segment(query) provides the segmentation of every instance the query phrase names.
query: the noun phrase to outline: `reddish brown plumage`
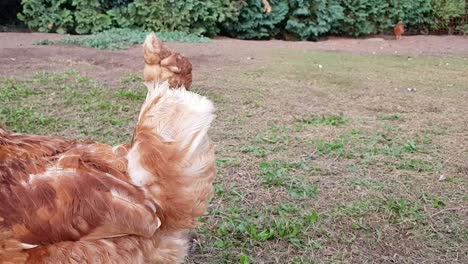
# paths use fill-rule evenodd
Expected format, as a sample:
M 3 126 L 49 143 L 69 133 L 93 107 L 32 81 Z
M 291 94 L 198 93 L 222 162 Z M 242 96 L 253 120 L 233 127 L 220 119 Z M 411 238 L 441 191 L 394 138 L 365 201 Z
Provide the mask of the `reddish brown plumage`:
M 394 32 L 394 34 L 397 40 L 401 39 L 401 37 L 404 33 L 405 31 L 404 26 L 402 22 L 403 21 L 399 21 L 395 26 L 393 30 Z
M 144 51 L 145 66 L 144 71 L 144 77 L 145 81 L 168 81 L 171 87 L 176 88 L 184 86 L 188 90 L 192 83 L 192 66 L 189 60 L 179 53 L 173 51 L 164 46 L 162 42 L 157 38 L 155 34 L 151 33 L 146 39 L 143 45 Z
M 0 127 L 0 263 L 181 263 L 185 257 L 187 244 L 186 231 L 196 226 L 196 219 L 206 211 L 207 202 L 212 193 L 212 184 L 214 177 L 214 150 L 206 134 L 213 117 L 213 106 L 208 100 L 184 90 L 176 90 L 154 82 L 148 84 L 148 96 L 142 107 L 139 119 L 131 145 L 120 145 L 113 148 L 96 142 L 80 142 L 43 136 L 14 134 Z
M 95 143 L 78 144 L 60 139 L 49 139 L 39 136 L 26 135 L 24 136 L 5 133 L 2 137 L 0 167 L 0 202 L 0 229 L 9 234 L 1 243 L 24 243 L 34 245 L 54 244 L 64 241 L 94 240 L 124 234 L 132 234 L 150 238 L 159 226 L 159 221 L 153 209 L 157 205 L 147 198 L 143 190 L 132 185 L 128 181 L 127 171 L 125 158 L 116 156 L 112 151 L 111 147 Z M 127 202 L 115 197 L 112 192 L 120 193 L 127 198 Z M 0 260 L 6 260 L 8 255 L 0 250 Z M 22 252 L 17 248 L 16 253 Z M 35 258 L 31 253 L 29 257 Z

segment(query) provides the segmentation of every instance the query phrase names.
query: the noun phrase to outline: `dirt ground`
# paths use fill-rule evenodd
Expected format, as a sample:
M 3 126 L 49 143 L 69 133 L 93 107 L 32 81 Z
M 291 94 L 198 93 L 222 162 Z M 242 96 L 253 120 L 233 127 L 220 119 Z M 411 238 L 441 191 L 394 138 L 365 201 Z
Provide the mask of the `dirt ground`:
M 399 42 L 385 36 L 366 39 L 331 38 L 320 42 L 249 41 L 220 38 L 208 43 L 168 43 L 169 47 L 184 54 L 192 61 L 194 72 L 193 90 L 214 100 L 218 115 L 209 134 L 215 145 L 218 171 L 211 208 L 196 232 L 188 263 L 438 263 L 467 263 L 468 257 L 468 118 L 468 36 L 407 36 Z M 0 33 L 0 98 L 6 98 L 0 105 L 0 122 L 21 132 L 39 133 L 112 143 L 126 142 L 130 139 L 141 102 L 146 95 L 141 80 L 143 66 L 142 49 L 139 45 L 123 51 L 110 51 L 74 46 L 37 46 L 32 44 L 39 40 L 60 38 L 60 35 L 32 33 Z

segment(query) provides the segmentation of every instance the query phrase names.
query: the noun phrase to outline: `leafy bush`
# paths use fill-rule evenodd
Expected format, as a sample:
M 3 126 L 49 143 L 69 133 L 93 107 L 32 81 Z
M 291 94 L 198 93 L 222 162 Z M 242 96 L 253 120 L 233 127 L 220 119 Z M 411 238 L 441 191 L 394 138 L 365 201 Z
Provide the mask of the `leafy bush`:
M 36 0 L 22 0 L 23 12 L 18 14 L 18 18 L 22 21 L 26 23 L 29 28 L 36 29 L 41 32 L 74 33 L 82 34 L 100 32 L 111 27 L 111 20 L 105 13 L 103 3 L 108 2 L 104 0 L 46 0 L 42 1 Z
M 269 1 L 273 8 L 272 7 L 272 12 L 268 14 L 263 12 L 261 1 L 257 0 L 249 0 L 242 2 L 238 2 L 234 7 L 239 16 L 231 16 L 222 24 L 223 32 L 224 33 L 229 36 L 244 39 L 268 39 L 276 36 L 280 33 L 283 26 L 281 24 L 285 19 L 289 10 L 287 1 L 283 0 L 277 0 Z
M 23 11 L 18 16 L 29 28 L 44 32 L 72 33 L 83 34 L 100 32 L 113 28 L 132 28 L 140 30 L 161 31 L 167 32 L 174 31 L 206 36 L 215 36 L 222 30 L 223 34 L 242 39 L 267 39 L 278 37 L 306 40 L 316 39 L 320 36 L 328 34 L 359 36 L 386 32 L 390 32 L 397 21 L 402 20 L 408 32 L 415 33 L 466 31 L 466 0 L 269 0 L 273 9 L 269 14 L 263 12 L 261 0 L 188 0 L 184 1 L 166 0 L 155 1 L 151 0 L 21 0 Z
M 112 50 L 125 49 L 135 44 L 142 44 L 148 32 L 128 29 L 112 29 L 99 33 L 84 37 L 68 37 L 63 39 L 51 41 L 52 40 L 45 40 L 35 43 L 38 45 L 77 45 L 101 49 L 108 49 Z M 181 32 L 158 32 L 157 36 L 163 41 L 192 42 L 208 42 L 209 39 L 188 34 Z
M 18 15 L 19 19 L 25 22 L 30 28 L 45 32 L 72 33 L 83 34 L 99 32 L 114 27 L 139 27 L 143 29 L 155 31 L 179 31 L 199 35 L 214 36 L 219 32 L 218 23 L 223 22 L 230 14 L 235 15 L 232 1 L 214 0 L 209 1 L 195 0 L 180 1 L 166 0 L 159 1 L 147 0 L 136 0 L 132 2 L 128 0 L 115 0 L 111 1 L 101 0 L 22 0 L 23 12 Z
M 326 34 L 331 30 L 333 24 L 339 19 L 343 19 L 343 9 L 336 0 L 316 0 L 312 1 L 304 0 L 290 0 L 290 7 L 291 13 L 289 17 L 285 28 L 287 32 L 291 34 L 296 38 L 303 40 L 313 39 L 317 39 L 318 36 Z
M 403 21 L 406 28 L 412 31 L 425 31 L 430 23 L 429 15 L 431 8 L 431 0 L 341 0 L 341 5 L 344 9 L 344 17 L 334 25 L 333 33 L 346 35 L 357 36 L 381 33 L 390 30 L 399 20 Z
M 74 18 L 71 11 L 65 7 L 69 5 L 70 0 L 48 0 L 44 1 L 32 0 L 22 0 L 23 12 L 18 14 L 18 18 L 25 23 L 29 28 L 37 30 L 41 32 L 50 32 L 65 33 L 74 28 Z
M 219 31 L 217 24 L 224 21 L 226 18 L 225 13 L 229 14 L 232 8 L 230 2 L 219 0 L 204 1 L 198 0 L 176 1 L 166 0 L 162 1 L 144 0 L 136 0 L 125 7 L 118 7 L 108 12 L 114 19 L 114 24 L 121 26 L 133 25 L 147 30 L 158 31 L 179 31 L 198 35 L 211 36 L 216 35 Z
M 461 33 L 459 34 L 468 35 L 468 23 L 464 24 L 462 24 L 456 27 L 456 30 L 459 32 Z
M 109 16 L 105 14 L 101 1 L 97 0 L 73 0 L 72 5 L 77 9 L 74 13 L 75 19 L 75 27 L 74 29 L 76 33 L 81 34 L 94 33 L 102 31 L 110 28 L 111 24 L 111 20 Z
M 448 31 L 450 32 L 454 30 L 453 28 L 450 28 L 450 21 L 455 18 L 461 17 L 462 15 L 466 14 L 466 0 L 432 0 L 432 11 L 431 15 L 434 20 L 432 24 L 432 29 L 435 31 Z M 458 25 L 452 25 L 454 26 L 459 28 L 459 29 L 463 28 L 463 24 Z

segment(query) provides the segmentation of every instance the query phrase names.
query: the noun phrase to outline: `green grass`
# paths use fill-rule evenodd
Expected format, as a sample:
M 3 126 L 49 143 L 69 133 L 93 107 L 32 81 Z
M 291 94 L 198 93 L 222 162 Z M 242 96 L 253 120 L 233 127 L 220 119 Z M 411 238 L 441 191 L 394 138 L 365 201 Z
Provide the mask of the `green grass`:
M 379 119 L 384 120 L 394 121 L 395 120 L 399 120 L 401 119 L 401 115 L 399 114 L 389 114 L 387 115 L 383 115 L 379 116 Z
M 0 123 L 17 132 L 39 133 L 63 136 L 80 139 L 96 140 L 113 144 L 129 140 L 132 132 L 131 126 L 135 121 L 135 116 L 144 97 L 145 91 L 143 87 L 135 90 L 127 89 L 112 91 L 86 76 L 82 75 L 75 71 L 67 71 L 63 72 L 38 72 L 29 80 L 13 79 L 0 79 L 0 96 L 5 98 L 0 108 Z
M 138 91 L 126 89 L 121 89 L 117 91 L 116 90 L 115 95 L 118 97 L 134 101 L 140 101 L 140 102 L 145 99 L 146 95 L 144 92 L 145 91 Z
M 384 206 L 386 211 L 391 214 L 391 220 L 399 224 L 408 223 L 416 224 L 424 220 L 425 216 L 420 205 L 411 202 L 405 199 L 399 198 L 395 198 L 387 200 Z
M 318 125 L 326 125 L 337 126 L 342 125 L 346 123 L 346 118 L 341 115 L 332 115 L 330 116 L 314 116 L 308 117 L 296 118 L 296 121 L 300 123 Z
M 420 172 L 431 172 L 435 170 L 443 168 L 442 167 L 441 163 L 435 164 L 427 161 L 414 159 L 409 159 L 411 160 L 405 160 L 397 164 L 398 169 L 415 171 Z
M 43 133 L 53 129 L 54 130 L 61 129 L 67 125 L 65 120 L 58 118 L 51 117 L 47 117 L 40 113 L 30 108 L 26 108 L 0 107 L 0 115 L 6 119 L 2 120 L 5 125 L 11 129 L 18 131 L 28 131 L 31 133 Z
M 5 101 L 13 100 L 18 98 L 25 97 L 31 95 L 39 93 L 33 89 L 25 87 L 24 85 L 19 82 L 13 79 L 4 79 L 0 81 L 2 83 L 3 87 L 0 91 L 0 100 Z
M 307 169 L 304 164 L 300 163 L 287 163 L 274 160 L 270 162 L 262 162 L 260 165 L 260 174 L 262 178 L 265 185 L 269 187 L 281 187 L 285 189 L 293 199 L 301 199 L 312 198 L 316 197 L 318 192 L 316 186 L 309 181 L 293 174 L 298 170 L 305 170 Z
M 143 78 L 141 76 L 134 73 L 128 73 L 121 77 L 120 82 L 125 85 L 126 84 L 135 83 L 139 83 L 143 82 Z
M 95 48 L 98 49 L 104 49 L 115 50 L 126 49 L 133 45 L 143 43 L 144 40 L 149 32 L 142 31 L 135 29 L 113 29 L 83 37 L 68 37 L 58 40 L 44 40 L 34 43 L 37 45 L 76 45 Z M 163 42 L 180 42 L 203 43 L 209 42 L 208 38 L 193 35 L 181 32 L 157 32 L 156 34 Z
M 269 151 L 263 147 L 259 146 L 252 145 L 249 145 L 241 147 L 241 152 L 246 153 L 248 153 L 256 157 L 265 157 L 268 153 Z

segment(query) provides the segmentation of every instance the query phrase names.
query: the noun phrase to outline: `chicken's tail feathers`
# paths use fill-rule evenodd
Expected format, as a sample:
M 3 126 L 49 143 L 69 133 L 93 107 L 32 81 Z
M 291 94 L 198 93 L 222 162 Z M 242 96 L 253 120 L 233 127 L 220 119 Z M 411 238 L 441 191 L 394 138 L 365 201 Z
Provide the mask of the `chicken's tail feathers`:
M 167 82 L 162 83 L 158 82 L 147 82 L 145 84 L 148 90 L 147 96 L 140 113 L 137 128 L 142 130 L 150 128 L 153 133 L 160 136 L 167 142 L 176 142 L 179 150 L 186 150 L 184 155 L 188 158 L 195 154 L 200 146 L 206 141 L 207 132 L 211 124 L 215 117 L 213 103 L 207 98 L 195 93 L 187 91 L 184 87 L 177 89 L 170 89 Z
M 164 214 L 160 216 L 163 222 L 162 227 L 170 225 L 175 228 L 193 227 L 196 218 L 205 212 L 208 199 L 211 195 L 214 176 L 214 150 L 207 134 L 209 128 L 215 117 L 213 103 L 205 97 L 183 89 L 170 89 L 168 83 L 147 82 L 148 94 L 141 110 L 131 149 L 128 155 L 129 174 L 134 184 L 147 186 L 155 197 Z

